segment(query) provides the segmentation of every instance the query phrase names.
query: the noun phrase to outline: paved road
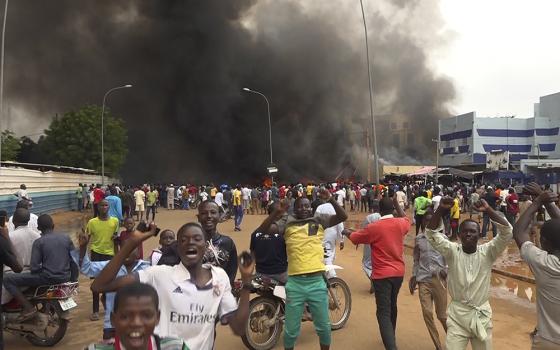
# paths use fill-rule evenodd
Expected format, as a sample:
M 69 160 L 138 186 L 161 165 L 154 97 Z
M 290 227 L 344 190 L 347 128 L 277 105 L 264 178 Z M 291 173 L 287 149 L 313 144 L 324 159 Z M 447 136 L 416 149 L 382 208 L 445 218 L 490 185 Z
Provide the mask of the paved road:
M 383 348 L 375 316 L 374 298 L 368 293 L 369 284 L 361 269 L 361 248 L 356 250 L 349 242 L 345 249 L 337 253 L 337 263 L 345 267 L 339 274 L 350 286 L 352 293 L 352 314 L 345 328 L 333 333 L 333 349 L 345 348 L 354 350 Z M 492 287 L 492 306 L 494 310 L 494 349 L 530 349 L 528 333 L 534 327 L 536 320 L 534 305 L 525 298 L 519 297 L 531 292 L 525 286 L 499 276 L 494 276 L 493 280 L 502 287 Z M 434 349 L 423 321 L 417 295 L 410 296 L 404 283 L 399 298 L 399 312 L 397 330 L 398 349 L 405 350 Z M 84 345 L 102 338 L 102 321 L 92 322 L 88 318 L 91 311 L 91 295 L 89 291 L 90 280 L 81 277 L 79 295 L 75 298 L 79 305 L 72 313 L 73 318 L 66 337 L 54 348 L 68 350 L 81 349 Z M 234 232 L 231 220 L 219 226 L 220 232 L 230 236 L 235 240 L 238 250 L 248 249 L 250 233 L 265 217 L 248 215 L 244 220 L 241 232 Z M 157 217 L 158 225 L 163 228 L 170 228 L 176 231 L 183 223 L 195 220 L 195 211 L 169 211 L 161 209 Z M 216 345 L 216 349 L 244 349 L 241 339 L 235 337 L 227 327 L 219 326 Z M 318 349 L 318 341 L 310 321 L 302 324 L 302 332 L 296 347 L 300 349 Z M 12 335 L 5 334 L 6 349 L 35 349 L 24 341 Z M 409 278 L 412 265 L 410 254 L 407 252 L 406 260 L 407 270 L 405 281 Z M 156 239 L 152 239 L 145 244 L 146 254 L 157 245 Z M 55 217 L 55 222 L 59 224 L 68 219 L 68 214 Z M 351 214 L 351 222 L 359 222 L 364 215 Z M 281 342 L 276 349 L 282 349 Z

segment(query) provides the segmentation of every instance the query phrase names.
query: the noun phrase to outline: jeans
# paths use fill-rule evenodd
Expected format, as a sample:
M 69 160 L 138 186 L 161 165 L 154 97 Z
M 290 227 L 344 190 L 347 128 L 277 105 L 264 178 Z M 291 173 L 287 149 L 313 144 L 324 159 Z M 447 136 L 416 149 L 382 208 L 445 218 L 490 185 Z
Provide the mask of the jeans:
M 17 292 L 19 288 L 24 287 L 37 287 L 39 286 L 57 284 L 67 282 L 70 278 L 70 276 L 57 278 L 50 277 L 42 273 L 37 273 L 25 272 L 23 273 L 14 273 L 6 274 L 3 280 L 3 284 L 5 288 L 9 293 L 13 295 Z
M 155 219 L 156 209 L 156 205 L 152 205 L 154 206 L 147 206 L 146 211 L 146 220 L 148 220 L 150 212 L 152 212 L 152 221 L 156 220 Z
M 77 198 L 77 211 L 80 211 L 80 213 L 83 209 L 83 199 L 81 198 Z
M 379 279 L 373 279 L 373 285 L 375 289 L 375 295 L 377 310 L 376 314 L 380 332 L 385 349 L 390 350 L 395 350 L 397 349 L 395 336 L 397 316 L 397 297 L 403 281 L 403 277 L 389 277 L 391 278 Z
M 188 210 L 189 208 L 189 203 L 188 199 L 184 198 L 182 200 L 182 209 L 184 210 Z
M 313 323 L 321 345 L 331 345 L 331 328 L 328 307 L 328 293 L 325 279 L 322 274 L 312 276 L 289 276 L 286 286 L 285 326 L 284 337 L 284 348 L 293 348 L 300 333 L 301 321 L 305 302 L 308 306 L 313 317 Z
M 109 255 L 102 254 L 92 251 L 90 253 L 90 260 L 93 261 L 107 261 L 111 260 L 113 256 Z M 92 291 L 92 312 L 97 313 L 99 312 L 99 304 L 100 300 L 99 293 L 93 293 Z
M 236 205 L 238 206 L 234 206 L 234 220 L 235 228 L 240 228 L 241 223 L 243 218 L 244 213 L 243 208 L 241 205 Z
M 424 216 L 424 214 L 417 214 L 416 212 L 415 217 L 415 226 L 416 234 L 417 236 L 419 232 L 424 232 L 425 226 L 425 224 L 423 220 Z
M 490 219 L 487 213 L 484 213 L 483 216 L 483 221 L 482 232 L 481 237 L 486 237 L 488 230 L 490 222 Z M 497 229 L 495 224 L 493 222 L 492 225 L 492 231 L 494 236 L 496 235 Z

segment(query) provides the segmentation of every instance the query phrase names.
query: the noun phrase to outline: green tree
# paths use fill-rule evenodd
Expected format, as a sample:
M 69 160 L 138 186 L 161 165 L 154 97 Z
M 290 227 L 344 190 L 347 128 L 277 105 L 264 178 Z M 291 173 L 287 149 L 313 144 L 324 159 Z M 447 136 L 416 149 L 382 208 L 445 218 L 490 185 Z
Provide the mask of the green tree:
M 17 157 L 20 150 L 20 146 L 19 139 L 15 137 L 15 135 L 12 131 L 8 130 L 4 130 L 1 134 L 1 161 L 15 161 Z
M 47 158 L 45 162 L 60 165 L 86 168 L 101 171 L 101 107 L 93 105 L 88 105 L 76 111 L 69 111 L 61 117 L 56 116 L 45 133 L 45 139 L 38 143 L 41 153 Z M 127 130 L 122 119 L 112 116 L 110 112 L 106 107 L 104 118 L 104 137 L 105 169 L 106 175 L 118 175 L 128 153 L 127 144 Z

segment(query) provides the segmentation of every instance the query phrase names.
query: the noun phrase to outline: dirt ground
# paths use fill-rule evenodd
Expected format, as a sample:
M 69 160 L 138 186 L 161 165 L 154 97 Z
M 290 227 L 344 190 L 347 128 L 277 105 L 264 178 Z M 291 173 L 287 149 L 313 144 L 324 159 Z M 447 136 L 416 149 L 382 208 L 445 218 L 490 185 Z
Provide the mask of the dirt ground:
M 337 253 L 336 263 L 345 268 L 337 274 L 348 283 L 352 292 L 352 311 L 349 321 L 343 329 L 333 332 L 333 349 L 351 349 L 355 350 L 383 348 L 375 315 L 374 297 L 368 293 L 369 283 L 361 268 L 362 250 L 347 242 L 345 249 Z M 537 323 L 534 302 L 534 287 L 499 275 L 493 275 L 492 302 L 494 327 L 493 336 L 495 349 L 530 349 L 529 333 Z M 399 349 L 406 350 L 430 349 L 434 348 L 423 321 L 417 294 L 409 295 L 407 283 L 412 267 L 412 261 L 409 250 L 406 255 L 406 276 L 399 297 L 399 311 L 397 325 L 397 340 Z M 90 280 L 81 277 L 79 294 L 75 298 L 79 306 L 72 311 L 72 319 L 66 337 L 54 348 L 63 350 L 80 349 L 89 343 L 99 340 L 102 335 L 102 320 L 94 322 L 89 320 L 92 299 L 89 290 Z M 239 252 L 249 247 L 250 234 L 265 217 L 260 215 L 245 215 L 241 232 L 233 232 L 233 221 L 220 224 L 219 231 L 233 238 Z M 182 224 L 195 220 L 195 211 L 168 211 L 161 208 L 156 218 L 159 227 L 177 230 Z M 228 327 L 219 326 L 215 349 L 245 349 L 240 339 L 234 336 Z M 299 349 L 318 349 L 318 339 L 310 322 L 305 322 L 302 326 L 301 335 L 296 346 Z M 59 228 L 71 234 L 76 232 L 82 218 L 76 213 L 55 214 L 55 222 Z M 26 341 L 5 332 L 6 349 L 34 349 Z M 157 239 L 152 239 L 144 244 L 146 256 L 157 244 Z M 350 219 L 354 222 L 360 222 L 364 215 L 352 213 Z M 443 332 L 440 327 L 440 336 L 444 342 Z M 282 349 L 281 341 L 275 349 Z

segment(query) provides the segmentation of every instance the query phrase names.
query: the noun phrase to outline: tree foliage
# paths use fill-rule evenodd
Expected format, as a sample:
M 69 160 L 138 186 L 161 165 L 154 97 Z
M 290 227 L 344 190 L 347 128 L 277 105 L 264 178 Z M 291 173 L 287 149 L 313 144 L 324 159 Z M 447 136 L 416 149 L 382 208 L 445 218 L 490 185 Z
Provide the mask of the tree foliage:
M 19 140 L 12 131 L 8 130 L 3 130 L 1 134 L 1 161 L 15 161 L 18 155 L 20 149 L 20 145 Z
M 45 158 L 43 163 L 86 168 L 101 171 L 101 118 L 102 110 L 100 106 L 88 105 L 76 111 L 69 111 L 61 117 L 55 117 L 45 132 L 46 137 L 37 144 Z M 104 135 L 105 173 L 111 175 L 117 175 L 123 164 L 128 153 L 127 144 L 127 132 L 122 119 L 112 116 L 110 112 L 106 107 L 104 118 Z
M 20 148 L 19 152 L 17 156 L 17 161 L 23 163 L 35 163 L 39 164 L 43 163 L 47 163 L 47 158 L 42 151 L 41 146 L 45 139 L 45 135 L 41 135 L 37 143 L 27 136 L 20 137 Z

